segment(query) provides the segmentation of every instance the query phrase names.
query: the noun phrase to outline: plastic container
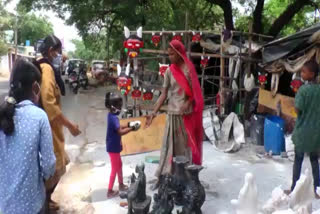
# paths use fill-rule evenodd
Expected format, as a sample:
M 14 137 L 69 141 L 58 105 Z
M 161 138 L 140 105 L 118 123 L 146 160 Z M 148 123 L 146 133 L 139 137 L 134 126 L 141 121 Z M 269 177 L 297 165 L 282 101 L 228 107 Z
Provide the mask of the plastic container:
M 266 115 L 258 114 L 256 114 L 251 117 L 250 132 L 250 136 L 252 139 L 254 144 L 260 145 L 263 146 L 264 144 L 264 127 L 265 119 Z
M 268 116 L 265 118 L 264 129 L 264 143 L 265 151 L 268 153 L 272 153 L 272 155 L 280 155 L 282 151 L 284 153 L 285 149 L 284 127 L 285 123 L 283 119 L 277 116 Z

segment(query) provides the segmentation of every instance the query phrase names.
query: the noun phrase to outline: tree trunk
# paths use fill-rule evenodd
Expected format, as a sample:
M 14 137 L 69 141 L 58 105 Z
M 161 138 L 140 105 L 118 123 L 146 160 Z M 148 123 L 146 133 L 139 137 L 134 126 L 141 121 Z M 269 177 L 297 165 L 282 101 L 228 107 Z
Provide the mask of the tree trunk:
M 232 4 L 230 0 L 207 0 L 207 2 L 211 2 L 209 3 L 214 4 L 220 6 L 224 12 L 224 17 L 226 29 L 230 30 L 234 30 L 233 16 L 232 11 Z
M 289 24 L 293 17 L 299 12 L 307 5 L 312 5 L 312 1 L 310 0 L 296 0 L 296 1 L 289 5 L 286 9 L 275 21 L 271 27 L 268 34 L 272 36 L 277 36 L 284 27 L 288 24 Z
M 264 7 L 264 4 L 265 0 L 257 0 L 257 4 L 253 13 L 253 32 L 255 33 L 262 34 L 263 32 L 262 16 Z

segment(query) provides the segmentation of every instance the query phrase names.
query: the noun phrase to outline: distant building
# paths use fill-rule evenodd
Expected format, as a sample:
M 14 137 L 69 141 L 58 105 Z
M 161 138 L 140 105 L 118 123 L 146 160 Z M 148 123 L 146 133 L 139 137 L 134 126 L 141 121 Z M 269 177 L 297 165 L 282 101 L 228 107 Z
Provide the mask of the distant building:
M 2 73 L 6 73 L 10 71 L 11 71 L 13 63 L 14 63 L 15 59 L 15 49 L 12 45 L 8 50 L 8 54 L 4 56 L 0 57 L 0 72 Z M 20 58 L 24 58 L 28 60 L 31 60 L 35 58 L 35 51 L 33 46 L 18 46 L 17 51 L 17 57 Z

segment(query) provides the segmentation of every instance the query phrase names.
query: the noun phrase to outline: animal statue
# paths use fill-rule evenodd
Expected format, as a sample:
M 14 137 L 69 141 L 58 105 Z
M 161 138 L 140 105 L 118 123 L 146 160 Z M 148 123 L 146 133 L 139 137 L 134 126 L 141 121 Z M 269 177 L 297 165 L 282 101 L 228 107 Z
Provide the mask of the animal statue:
M 257 188 L 254 177 L 252 173 L 247 173 L 245 176 L 245 180 L 244 184 L 239 193 L 238 199 L 231 200 L 231 204 L 236 208 L 236 213 L 239 214 L 257 214 L 258 212 L 258 193 Z
M 138 176 L 137 178 L 134 173 L 132 174 L 131 179 L 131 183 L 129 188 L 127 192 L 120 194 L 121 199 L 122 198 L 127 198 L 128 202 L 128 214 L 148 214 L 149 212 L 151 201 L 151 197 L 146 195 L 146 176 L 144 172 L 144 165 L 143 163 L 141 164 L 136 166 L 135 172 L 139 175 Z
M 160 185 L 157 193 L 154 194 L 154 202 L 152 212 L 149 214 L 171 214 L 174 207 L 174 197 L 175 193 L 172 188 L 172 179 L 173 179 L 171 175 L 168 174 L 166 175 L 161 176 L 160 181 Z
M 124 27 L 124 34 L 126 39 L 123 44 L 125 51 L 130 58 L 134 58 L 138 56 L 144 46 L 144 43 L 142 39 L 142 27 L 139 27 L 136 34 L 130 34 L 130 30 L 126 27 Z
M 129 75 L 130 73 L 130 65 L 129 63 L 126 67 L 125 71 L 123 71 L 120 65 L 117 65 L 117 71 L 118 77 L 116 82 L 117 82 L 118 89 L 121 93 L 123 95 L 128 95 L 129 91 L 131 90 L 132 80 Z
M 165 74 L 165 73 L 169 67 L 169 64 L 163 64 L 159 63 L 159 74 L 160 76 L 164 76 Z
M 314 192 L 313 181 L 312 175 L 308 169 L 306 169 L 304 174 L 301 175 L 299 180 L 298 180 L 294 189 L 290 195 L 289 196 L 290 198 L 289 203 L 289 207 L 293 210 L 297 212 L 300 210 L 303 210 L 308 208 L 315 196 Z
M 271 214 L 275 212 L 277 210 L 285 210 L 288 206 L 289 200 L 289 196 L 286 194 L 284 192 L 281 188 L 280 186 L 278 187 L 277 187 L 272 191 L 272 195 L 271 197 L 266 203 L 263 207 L 263 210 L 264 214 Z

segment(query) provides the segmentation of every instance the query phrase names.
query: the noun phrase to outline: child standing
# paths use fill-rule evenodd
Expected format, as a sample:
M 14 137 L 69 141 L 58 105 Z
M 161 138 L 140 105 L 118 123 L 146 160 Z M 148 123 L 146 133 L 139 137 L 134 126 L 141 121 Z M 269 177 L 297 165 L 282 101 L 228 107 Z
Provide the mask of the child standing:
M 111 198 L 116 196 L 120 193 L 117 191 L 113 191 L 113 185 L 117 174 L 119 185 L 119 190 L 122 191 L 126 190 L 129 188 L 123 184 L 122 165 L 120 154 L 122 150 L 121 136 L 129 133 L 129 132 L 138 130 L 140 126 L 134 123 L 130 123 L 126 126 L 120 126 L 118 115 L 120 114 L 122 106 L 122 98 L 115 93 L 110 92 L 106 94 L 105 101 L 105 106 L 109 111 L 107 119 L 107 137 L 106 141 L 107 145 L 107 151 L 109 155 L 111 163 L 111 171 L 108 190 L 107 194 L 107 198 Z
M 318 152 L 320 148 L 320 133 L 318 129 L 320 125 L 320 85 L 316 84 L 316 79 L 318 75 L 319 69 L 319 65 L 314 61 L 308 61 L 303 65 L 301 72 L 301 77 L 307 84 L 303 85 L 299 90 L 295 98 L 295 107 L 298 115 L 293 133 L 292 139 L 295 146 L 295 158 L 293 168 L 293 177 L 292 181 L 291 192 L 295 188 L 296 182 L 300 179 L 301 169 L 304 157 L 304 153 L 307 153 L 309 155 L 312 168 L 313 177 L 314 181 L 314 191 L 319 185 L 319 173 Z M 317 199 L 319 197 L 316 193 Z

